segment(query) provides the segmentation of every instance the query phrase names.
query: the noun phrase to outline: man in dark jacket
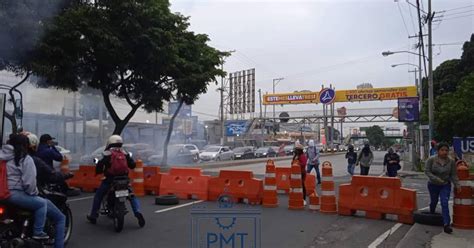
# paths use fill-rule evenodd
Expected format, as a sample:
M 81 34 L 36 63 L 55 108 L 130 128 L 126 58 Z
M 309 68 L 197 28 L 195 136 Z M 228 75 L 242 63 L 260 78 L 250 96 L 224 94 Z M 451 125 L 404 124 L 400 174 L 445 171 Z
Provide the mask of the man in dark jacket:
M 63 156 L 54 145 L 54 138 L 50 136 L 52 135 L 47 134 L 43 134 L 40 138 L 40 143 L 38 147 L 38 150 L 36 155 L 44 161 L 50 168 L 54 169 L 53 162 L 54 161 L 60 162 L 63 160 Z
M 108 140 L 107 144 L 106 149 L 103 153 L 103 158 L 97 163 L 96 168 L 96 174 L 104 174 L 105 178 L 101 183 L 95 194 L 92 208 L 90 214 L 86 216 L 88 221 L 93 224 L 97 222 L 99 208 L 102 201 L 111 186 L 115 175 L 110 174 L 109 169 L 112 165 L 112 150 L 123 152 L 125 156 L 128 168 L 133 169 L 136 167 L 135 161 L 131 158 L 129 154 L 125 152 L 122 148 L 123 143 L 122 138 L 118 135 L 112 135 Z M 138 199 L 132 194 L 130 198 L 130 202 L 135 216 L 138 220 L 139 226 L 142 227 L 145 225 L 145 220 L 140 210 L 140 205 Z
M 395 153 L 391 147 L 390 149 L 389 147 L 388 152 L 384 157 L 384 161 L 383 165 L 387 167 L 387 176 L 392 177 L 396 177 L 397 175 L 397 171 L 401 169 L 400 162 L 400 158 L 397 153 Z

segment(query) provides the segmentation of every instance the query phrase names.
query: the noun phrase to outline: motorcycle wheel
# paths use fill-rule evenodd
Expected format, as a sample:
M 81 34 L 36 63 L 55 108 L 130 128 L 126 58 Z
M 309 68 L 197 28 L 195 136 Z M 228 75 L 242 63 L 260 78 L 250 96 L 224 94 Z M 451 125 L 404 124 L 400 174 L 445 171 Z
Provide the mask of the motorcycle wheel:
M 64 243 L 67 244 L 71 237 L 73 229 L 73 217 L 71 209 L 70 210 L 69 206 L 65 206 L 65 207 L 62 211 L 66 218 L 65 233 Z
M 124 221 L 125 211 L 124 212 L 125 204 L 122 202 L 116 201 L 114 205 L 114 212 L 113 216 L 114 230 L 119 233 L 120 232 L 122 231 L 124 225 Z

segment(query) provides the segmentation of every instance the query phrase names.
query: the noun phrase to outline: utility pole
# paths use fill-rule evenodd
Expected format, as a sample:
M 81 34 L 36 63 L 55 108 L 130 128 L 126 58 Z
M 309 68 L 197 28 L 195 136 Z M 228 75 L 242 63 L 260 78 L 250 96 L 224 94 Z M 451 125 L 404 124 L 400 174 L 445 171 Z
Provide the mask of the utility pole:
M 429 62 L 428 71 L 428 77 L 429 89 L 428 93 L 429 109 L 429 140 L 431 141 L 433 137 L 434 119 L 434 103 L 433 80 L 433 67 L 432 44 L 432 22 L 434 15 L 434 13 L 432 13 L 431 6 L 431 0 L 428 0 L 428 14 L 427 18 L 428 26 L 428 58 Z
M 222 75 L 221 79 L 221 83 L 220 94 L 221 102 L 220 107 L 221 113 L 221 145 L 224 145 L 225 143 L 225 129 L 224 106 L 224 78 Z M 222 60 L 221 69 L 221 70 L 225 70 L 223 68 L 223 62 Z
M 265 123 L 266 122 L 262 121 L 262 100 L 261 89 L 258 90 L 259 95 L 260 107 L 260 116 L 259 123 L 260 121 L 261 138 L 262 142 L 261 143 L 262 148 L 264 145 L 264 127 Z
M 273 79 L 272 83 L 273 87 L 273 94 L 275 94 L 275 90 L 276 84 L 278 84 L 281 80 L 285 79 L 282 77 L 281 78 L 277 78 Z M 275 115 L 275 105 L 273 105 L 273 120 L 275 124 L 276 113 Z

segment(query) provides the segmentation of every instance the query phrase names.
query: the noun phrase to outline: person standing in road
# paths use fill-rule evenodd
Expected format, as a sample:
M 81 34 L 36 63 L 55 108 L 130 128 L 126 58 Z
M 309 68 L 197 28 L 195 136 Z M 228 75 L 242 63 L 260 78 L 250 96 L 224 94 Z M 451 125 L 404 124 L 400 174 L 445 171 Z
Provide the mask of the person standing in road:
M 301 144 L 297 144 L 296 146 L 295 144 L 295 153 L 293 157 L 293 161 L 298 161 L 301 170 L 302 184 L 303 193 L 304 205 L 306 205 L 306 200 L 305 202 L 306 196 L 306 188 L 305 186 L 306 172 L 305 168 L 308 160 L 304 152 L 304 149 L 302 145 Z
M 430 157 L 436 155 L 437 153 L 436 141 L 434 140 L 432 140 L 431 143 L 430 153 Z
M 357 160 L 357 154 L 358 153 L 354 152 L 354 146 L 349 144 L 348 151 L 345 156 L 348 162 L 347 172 L 348 170 L 348 172 L 351 176 L 354 175 L 354 171 Z
M 426 161 L 425 172 L 429 179 L 428 188 L 430 195 L 430 212 L 434 214 L 439 200 L 440 200 L 444 225 L 444 232 L 449 234 L 453 232 L 451 225 L 451 221 L 449 211 L 449 201 L 451 189 L 453 183 L 458 193 L 461 189 L 457 173 L 457 169 L 454 161 L 448 156 L 449 150 L 449 145 L 445 143 L 439 143 L 437 149 L 437 154 L 431 157 Z
M 368 175 L 369 173 L 370 167 L 373 161 L 374 157 L 372 151 L 370 150 L 370 146 L 369 144 L 365 144 L 364 147 L 358 156 L 357 163 L 359 166 L 360 164 L 360 175 Z
M 58 150 L 55 146 L 54 139 L 51 135 L 47 134 L 43 134 L 40 138 L 40 143 L 38 147 L 36 156 L 43 160 L 48 166 L 54 170 L 53 160 L 54 161 L 60 162 L 63 160 L 63 156 Z
M 316 172 L 317 176 L 317 184 L 321 184 L 321 177 L 319 167 L 320 162 L 319 161 L 319 156 L 320 158 L 319 152 L 315 144 L 314 140 L 309 140 L 308 144 L 308 148 L 306 152 L 306 156 L 308 160 L 307 165 L 307 173 L 311 173 L 312 169 L 314 168 Z
M 397 171 L 401 169 L 400 162 L 400 158 L 398 154 L 394 152 L 392 148 L 390 148 L 389 147 L 388 152 L 384 157 L 384 164 L 382 165 L 386 166 L 387 172 L 387 176 L 390 177 L 396 177 L 397 175 Z

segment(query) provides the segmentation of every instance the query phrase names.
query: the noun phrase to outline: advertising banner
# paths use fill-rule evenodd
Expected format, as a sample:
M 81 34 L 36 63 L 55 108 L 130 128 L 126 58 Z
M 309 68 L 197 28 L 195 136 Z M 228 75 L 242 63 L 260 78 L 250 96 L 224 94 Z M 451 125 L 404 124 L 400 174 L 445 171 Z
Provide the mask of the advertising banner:
M 417 97 L 417 88 L 414 86 L 409 86 L 405 87 L 374 88 L 372 88 L 349 90 L 335 90 L 334 102 L 350 102 L 373 101 L 396 100 L 399 98 Z M 263 105 L 269 105 L 294 104 L 300 104 L 321 103 L 320 98 L 320 92 L 297 92 L 295 93 L 269 94 L 265 94 L 263 97 Z
M 398 101 L 398 116 L 399 122 L 415 122 L 419 121 L 419 101 L 418 97 L 410 97 L 408 98 L 399 98 Z
M 244 135 L 247 129 L 247 127 L 248 121 L 244 120 L 237 120 L 233 121 L 226 121 L 226 126 L 225 124 L 226 130 L 226 136 L 231 136 Z
M 466 160 L 472 164 L 473 160 L 474 150 L 474 137 L 468 137 L 464 138 L 458 137 L 454 137 L 453 140 L 453 145 L 454 151 L 456 154 L 458 158 Z

